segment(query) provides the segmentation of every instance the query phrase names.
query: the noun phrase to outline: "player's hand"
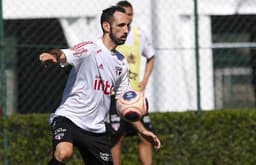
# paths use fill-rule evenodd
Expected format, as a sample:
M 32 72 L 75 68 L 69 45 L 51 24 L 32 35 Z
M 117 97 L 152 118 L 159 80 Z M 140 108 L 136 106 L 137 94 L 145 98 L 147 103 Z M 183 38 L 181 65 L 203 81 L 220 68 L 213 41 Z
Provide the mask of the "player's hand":
M 136 121 L 138 122 L 129 122 L 137 129 L 138 133 L 151 143 L 155 150 L 156 151 L 158 152 L 160 150 L 161 144 L 161 143 L 158 137 L 152 132 L 146 129 L 140 121 Z
M 49 53 L 42 53 L 41 55 L 40 53 L 39 59 L 43 65 L 44 64 L 47 62 L 57 63 L 58 61 L 56 57 L 56 56 L 53 55 Z
M 147 83 L 146 81 L 141 81 L 139 84 L 139 88 L 141 92 L 144 92 L 146 87 Z
M 159 139 L 153 132 L 146 130 L 145 130 L 139 134 L 141 135 L 151 143 L 154 148 L 154 149 L 157 153 L 159 151 L 161 147 L 161 143 Z

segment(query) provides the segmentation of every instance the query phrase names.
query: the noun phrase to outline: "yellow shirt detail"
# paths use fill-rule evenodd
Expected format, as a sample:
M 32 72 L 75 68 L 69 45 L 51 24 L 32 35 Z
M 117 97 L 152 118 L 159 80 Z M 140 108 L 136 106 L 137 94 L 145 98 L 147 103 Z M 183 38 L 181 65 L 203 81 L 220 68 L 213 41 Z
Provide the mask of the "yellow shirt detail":
M 140 75 L 139 77 L 140 71 L 140 59 L 141 61 L 140 49 L 139 38 L 138 29 L 134 27 L 131 28 L 133 35 L 133 41 L 132 45 L 130 45 L 124 44 L 117 47 L 117 50 L 126 57 L 128 63 L 129 69 L 129 79 L 131 86 L 133 90 L 137 91 L 141 90 L 139 88 Z

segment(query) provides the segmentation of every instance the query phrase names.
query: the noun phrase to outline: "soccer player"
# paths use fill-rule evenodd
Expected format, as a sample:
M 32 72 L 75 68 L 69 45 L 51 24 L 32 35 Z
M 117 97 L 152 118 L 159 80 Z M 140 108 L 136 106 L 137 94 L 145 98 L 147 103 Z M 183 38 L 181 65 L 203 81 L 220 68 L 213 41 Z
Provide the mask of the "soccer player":
M 50 116 L 51 129 L 52 133 L 53 149 L 52 159 L 47 163 L 50 165 L 63 165 L 71 158 L 74 146 L 78 147 L 85 164 L 94 165 L 103 165 L 112 164 L 112 158 L 109 143 L 106 132 L 105 121 L 109 111 L 112 90 L 114 90 L 117 98 L 125 91 L 129 89 L 128 72 L 127 62 L 121 54 L 115 50 L 116 46 L 124 43 L 128 32 L 129 20 L 122 7 L 113 6 L 103 10 L 101 17 L 101 25 L 103 32 L 103 36 L 92 41 L 83 42 L 69 49 L 56 49 L 49 52 L 41 53 L 39 59 L 44 64 L 47 62 L 58 63 L 63 67 L 67 65 L 73 65 L 72 69 L 68 78 L 61 103 L 54 113 Z M 157 136 L 143 126 L 141 122 L 133 122 L 133 124 L 141 134 L 147 138 L 154 146 L 156 150 L 160 149 L 160 142 Z
M 120 52 L 125 56 L 128 62 L 129 66 L 129 78 L 131 85 L 132 89 L 144 92 L 145 89 L 153 68 L 154 60 L 154 56 L 155 52 L 150 42 L 144 32 L 140 29 L 132 25 L 129 30 L 128 36 L 125 44 L 118 46 L 117 49 Z M 137 132 L 132 125 L 123 120 L 117 115 L 115 103 L 115 99 L 116 98 L 112 97 L 112 102 L 109 119 L 110 123 L 110 127 L 112 139 L 113 146 L 111 150 L 112 154 L 113 160 L 114 165 L 121 165 L 121 160 L 122 142 L 125 136 L 136 136 Z M 150 143 L 142 136 L 138 134 L 140 140 L 138 144 L 139 158 L 143 165 L 152 165 L 152 147 Z M 129 19 L 129 23 L 131 24 L 133 17 L 133 8 L 131 4 L 127 1 L 118 1 L 117 6 L 123 7 Z M 149 115 L 145 115 L 141 120 L 144 125 L 148 130 L 152 130 Z M 140 62 L 143 55 L 146 59 L 146 62 L 144 74 L 143 76 L 140 76 Z M 142 80 L 139 79 L 142 77 Z

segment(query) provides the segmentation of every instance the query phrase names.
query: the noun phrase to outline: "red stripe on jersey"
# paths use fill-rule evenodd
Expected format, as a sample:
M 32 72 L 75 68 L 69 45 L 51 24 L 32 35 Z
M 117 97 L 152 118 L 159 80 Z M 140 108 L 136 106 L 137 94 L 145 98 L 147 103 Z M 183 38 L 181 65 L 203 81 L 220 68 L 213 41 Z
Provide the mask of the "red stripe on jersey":
M 71 50 L 75 50 L 81 48 L 81 47 L 89 44 L 93 44 L 93 41 L 85 41 L 87 42 L 83 42 L 76 45 L 71 48 Z

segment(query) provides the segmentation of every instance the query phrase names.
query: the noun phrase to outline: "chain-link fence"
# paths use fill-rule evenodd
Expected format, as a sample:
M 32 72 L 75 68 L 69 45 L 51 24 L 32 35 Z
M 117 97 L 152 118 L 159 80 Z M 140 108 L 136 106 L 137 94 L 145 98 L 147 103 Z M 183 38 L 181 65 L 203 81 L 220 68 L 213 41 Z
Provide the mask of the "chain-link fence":
M 198 1 L 198 10 L 196 14 L 193 1 L 180 1 L 176 0 L 164 1 L 147 0 L 142 3 L 137 1 L 130 1 L 134 6 L 134 24 L 145 30 L 152 41 L 156 50 L 156 60 L 153 72 L 146 93 L 150 101 L 151 111 L 169 111 L 196 110 L 198 101 L 198 90 L 200 90 L 200 98 L 199 103 L 203 110 L 229 108 L 243 108 L 254 107 L 255 103 L 254 89 L 255 83 L 255 35 L 254 31 L 255 18 L 254 11 L 255 3 L 251 1 L 241 1 L 237 0 L 222 2 L 217 0 L 209 2 L 204 0 Z M 103 9 L 118 2 L 113 0 L 105 1 L 53 1 L 30 1 L 22 3 L 13 1 L 3 1 L 3 22 L 4 30 L 3 47 L 5 58 L 5 66 L 6 86 L 1 85 L 1 89 L 6 88 L 7 94 L 7 113 L 53 112 L 60 101 L 62 93 L 70 68 L 61 68 L 57 66 L 42 67 L 38 59 L 40 52 L 55 48 L 64 48 L 91 38 L 100 34 L 99 17 Z M 195 44 L 198 39 L 199 43 L 199 68 L 196 67 Z M 199 69 L 200 89 L 197 88 L 196 69 Z M 198 13 L 198 29 L 195 28 L 195 17 Z M 198 31 L 198 38 L 195 37 L 195 31 Z
M 156 60 L 150 81 L 146 90 L 146 94 L 150 102 L 150 111 L 173 111 L 198 110 L 198 102 L 203 110 L 208 110 L 228 108 L 248 108 L 255 107 L 256 77 L 256 30 L 254 26 L 256 22 L 256 4 L 254 0 L 230 0 L 226 1 L 216 0 L 185 0 L 181 1 L 177 0 L 148 0 L 140 1 L 130 0 L 134 7 L 134 24 L 145 30 L 151 40 L 156 50 Z M 54 111 L 60 101 L 70 67 L 62 68 L 56 65 L 51 65 L 45 68 L 40 64 L 38 58 L 40 53 L 54 48 L 64 48 L 91 38 L 100 34 L 99 17 L 103 9 L 118 2 L 114 0 L 100 0 L 94 1 L 90 0 L 54 0 L 34 1 L 2 0 L 3 19 L 0 23 L 3 27 L 4 36 L 0 38 L 1 48 L 1 98 L 0 105 L 5 113 L 41 113 Z M 196 64 L 196 40 L 199 44 L 199 69 Z M 197 88 L 197 77 L 199 79 L 200 88 Z M 195 10 L 195 2 L 197 2 L 198 10 Z M 198 39 L 194 33 L 198 31 Z M 197 68 L 199 72 L 199 78 L 197 74 Z

